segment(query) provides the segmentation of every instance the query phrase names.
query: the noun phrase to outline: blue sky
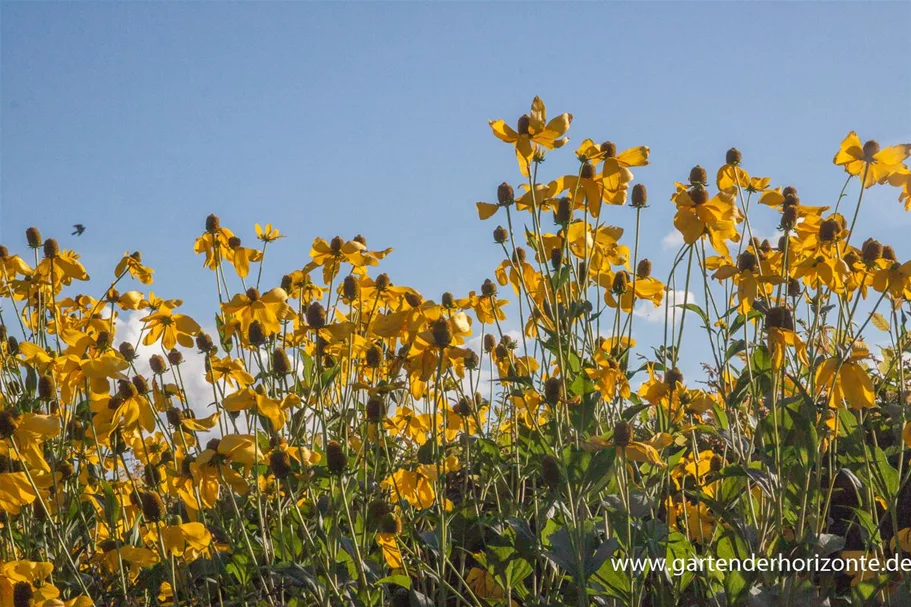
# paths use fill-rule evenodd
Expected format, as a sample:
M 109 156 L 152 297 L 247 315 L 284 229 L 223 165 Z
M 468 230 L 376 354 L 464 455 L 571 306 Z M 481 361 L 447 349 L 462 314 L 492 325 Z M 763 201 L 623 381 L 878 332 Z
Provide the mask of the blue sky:
M 652 164 L 635 172 L 651 193 L 642 237 L 660 274 L 666 272 L 673 251 L 660 245 L 671 230 L 673 184 L 698 163 L 715 170 L 731 145 L 742 149 L 746 170 L 798 188 L 805 204 L 833 204 L 845 178 L 831 158 L 849 129 L 887 145 L 911 140 L 911 82 L 906 45 L 911 3 L 495 3 L 332 3 L 6 3 L 2 5 L 0 241 L 21 253 L 25 228 L 32 224 L 82 253 L 99 295 L 123 251 L 139 249 L 156 272 L 153 290 L 164 297 L 183 297 L 187 313 L 204 315 L 216 299 L 212 279 L 191 247 L 211 211 L 253 246 L 253 222 L 272 222 L 290 237 L 272 246 L 266 267 L 267 284 L 276 284 L 282 273 L 304 266 L 313 237 L 366 235 L 372 248 L 396 248 L 383 266 L 397 283 L 411 285 L 434 299 L 445 289 L 462 296 L 492 274 L 501 258 L 489 235 L 496 223 L 479 221 L 473 203 L 494 198 L 497 183 L 520 180 L 511 149 L 492 137 L 486 121 L 502 117 L 512 124 L 538 94 L 552 113 L 574 113 L 568 148 L 551 156 L 543 168 L 547 179 L 576 169 L 572 151 L 585 137 L 615 141 L 621 149 L 644 144 L 652 148 Z M 895 244 L 901 258 L 909 257 L 911 216 L 900 210 L 897 190 L 886 187 L 869 191 L 860 231 Z M 611 224 L 630 226 L 631 208 L 608 209 Z M 759 233 L 774 234 L 775 214 L 766 211 L 755 222 Z M 81 239 L 68 235 L 77 221 L 88 227 Z

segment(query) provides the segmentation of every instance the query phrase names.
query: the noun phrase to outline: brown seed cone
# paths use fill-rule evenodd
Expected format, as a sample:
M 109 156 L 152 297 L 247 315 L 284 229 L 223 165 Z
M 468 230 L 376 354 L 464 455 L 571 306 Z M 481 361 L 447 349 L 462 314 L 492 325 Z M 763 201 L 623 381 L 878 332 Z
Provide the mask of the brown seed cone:
M 626 447 L 632 441 L 632 429 L 628 422 L 621 420 L 616 423 L 613 430 L 613 442 L 615 446 L 622 447 Z
M 551 377 L 546 380 L 544 384 L 544 398 L 545 402 L 551 405 L 555 405 L 563 397 L 563 388 L 561 379 L 557 377 Z
M 161 521 L 164 517 L 166 513 L 165 506 L 160 496 L 154 492 L 142 492 L 140 495 L 141 505 L 143 514 L 148 521 Z
M 341 475 L 345 470 L 348 464 L 348 457 L 345 452 L 343 447 L 338 441 L 331 441 L 327 444 L 326 451 L 326 457 L 327 467 L 330 473 L 337 475 Z
M 453 334 L 451 326 L 449 322 L 444 316 L 434 321 L 431 326 L 431 331 L 436 345 L 441 348 L 448 347 L 452 342 L 453 338 Z
M 775 328 L 793 331 L 795 326 L 792 311 L 783 307 L 773 307 L 766 312 L 765 319 L 765 328 L 770 329 Z
M 560 486 L 562 479 L 562 474 L 559 461 L 553 456 L 549 455 L 545 455 L 541 460 L 541 475 L 542 479 L 547 486 L 552 489 L 556 489 Z
M 308 307 L 306 311 L 306 319 L 308 324 L 312 329 L 317 330 L 325 326 L 327 319 L 326 310 L 319 302 L 313 301 Z
M 280 449 L 276 449 L 271 452 L 269 459 L 269 463 L 270 469 L 276 478 L 282 480 L 290 476 L 292 470 L 290 457 L 286 451 Z

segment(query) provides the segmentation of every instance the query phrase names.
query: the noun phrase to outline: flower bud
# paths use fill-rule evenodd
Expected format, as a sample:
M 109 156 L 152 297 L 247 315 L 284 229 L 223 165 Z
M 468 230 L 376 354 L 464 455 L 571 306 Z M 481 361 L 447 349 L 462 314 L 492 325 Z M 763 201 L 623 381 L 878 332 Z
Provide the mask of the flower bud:
M 180 427 L 185 418 L 183 411 L 174 407 L 170 407 L 166 412 L 166 418 L 171 425 L 176 428 Z
M 517 122 L 517 131 L 519 135 L 528 135 L 530 127 L 530 117 L 526 114 L 521 115 Z
M 508 206 L 514 202 L 514 190 L 508 183 L 504 182 L 497 187 L 497 197 L 498 203 L 502 206 Z
M 18 425 L 17 415 L 11 410 L 7 409 L 7 410 L 0 411 L 0 439 L 8 439 L 13 435 Z
M 497 293 L 497 287 L 495 283 L 489 279 L 485 279 L 485 280 L 481 287 L 481 292 L 483 296 L 488 297 L 494 297 Z
M 794 278 L 790 278 L 788 282 L 788 286 L 787 290 L 788 296 L 793 297 L 798 297 L 801 293 L 802 289 L 800 283 L 801 282 Z
M 276 348 L 272 354 L 272 368 L 275 373 L 282 376 L 291 372 L 291 364 L 288 356 L 285 350 L 281 348 Z
M 367 419 L 369 422 L 378 423 L 386 416 L 386 408 L 385 404 L 381 398 L 374 396 L 369 398 L 365 406 Z
M 774 328 L 793 331 L 795 326 L 792 313 L 789 309 L 782 307 L 773 307 L 766 312 L 765 319 L 765 326 L 766 330 Z
M 572 205 L 570 199 L 567 197 L 561 197 L 557 202 L 557 206 L 554 215 L 554 222 L 563 225 L 567 224 L 571 220 L 572 214 Z
M 375 288 L 380 291 L 387 289 L 391 283 L 389 276 L 385 273 L 380 273 L 382 274 L 378 275 L 375 281 Z
M 37 392 L 39 400 L 48 401 L 52 400 L 56 398 L 56 386 L 54 378 L 52 375 L 43 375 L 38 379 Z
M 617 149 L 615 143 L 608 141 L 606 141 L 601 144 L 599 148 L 601 153 L 603 154 L 605 158 L 611 158 L 615 157 L 617 153 Z
M 727 151 L 726 156 L 726 164 L 733 165 L 739 165 L 742 160 L 742 155 L 740 151 L 735 148 L 732 148 Z
M 405 301 L 413 308 L 416 308 L 422 305 L 423 301 L 421 296 L 418 294 L 410 292 L 405 292 L 404 297 Z
M 647 259 L 643 259 L 638 262 L 636 273 L 637 277 L 643 279 L 651 277 L 652 267 L 652 263 Z
M 274 449 L 270 454 L 269 461 L 270 470 L 277 479 L 282 480 L 288 477 L 292 471 L 290 457 L 286 451 L 278 449 Z
M 365 361 L 368 367 L 373 368 L 377 368 L 381 365 L 383 358 L 382 350 L 377 345 L 373 345 L 367 349 L 365 353 Z
M 757 264 L 757 258 L 751 251 L 745 251 L 738 256 L 737 267 L 739 271 L 755 271 Z
M 326 309 L 318 302 L 314 300 L 308 307 L 306 311 L 306 319 L 307 323 L 312 329 L 317 330 L 325 326 L 327 319 Z
M 560 378 L 554 377 L 549 377 L 544 383 L 544 398 L 545 402 L 551 405 L 555 405 L 563 396 L 563 386 Z
M 167 369 L 165 361 L 163 357 L 157 354 L 154 354 L 149 359 L 149 365 L 152 372 L 158 375 L 163 375 Z
M 471 415 L 473 408 L 473 404 L 471 400 L 467 397 L 463 396 L 459 400 L 453 407 L 454 412 L 463 417 Z
M 585 161 L 582 165 L 580 171 L 580 177 L 583 179 L 592 179 L 595 175 L 595 170 L 593 166 L 589 161 Z
M 220 221 L 217 215 L 213 214 L 207 216 L 205 223 L 205 229 L 207 233 L 212 234 L 216 233 L 220 228 Z
M 621 420 L 616 423 L 613 430 L 613 442 L 616 447 L 624 447 L 628 446 L 632 438 L 632 429 L 628 422 Z
M 630 282 L 628 273 L 624 271 L 620 271 L 615 274 L 612 283 L 612 292 L 616 295 L 622 295 L 629 290 Z
M 454 308 L 456 306 L 453 294 L 449 292 L 444 292 L 441 297 L 441 305 L 445 308 Z
M 169 363 L 173 366 L 180 365 L 183 361 L 183 356 L 181 352 L 174 348 L 172 348 L 167 354 L 167 359 Z
M 392 513 L 392 508 L 384 499 L 374 499 L 367 504 L 367 522 L 374 528 L 378 527 L 381 519 L 387 514 Z
M 793 229 L 797 224 L 798 215 L 796 206 L 790 205 L 792 206 L 785 206 L 782 212 L 780 227 L 782 230 L 789 231 Z
M 689 179 L 691 185 L 701 185 L 706 186 L 708 183 L 708 179 L 706 170 L 699 165 L 690 170 Z
M 547 486 L 554 490 L 560 486 L 562 479 L 562 474 L 559 461 L 553 456 L 549 455 L 544 455 L 541 460 L 541 475 L 542 479 Z
M 57 464 L 57 470 L 61 475 L 61 480 L 65 481 L 71 478 L 75 475 L 75 469 L 72 463 L 68 461 L 63 461 Z
M 380 520 L 378 529 L 380 533 L 391 534 L 395 535 L 401 532 L 402 528 L 399 518 L 393 513 L 389 512 L 384 515 Z
M 200 332 L 196 337 L 195 343 L 199 351 L 206 354 L 211 354 L 216 348 L 213 342 L 211 337 L 206 333 Z
M 818 236 L 820 241 L 825 242 L 832 242 L 836 240 L 842 231 L 840 224 L 834 219 L 828 219 L 823 221 L 820 225 Z
M 165 506 L 160 496 L 154 492 L 143 492 L 139 494 L 143 514 L 147 520 L 152 522 L 161 521 L 164 517 L 166 513 Z
M 249 344 L 257 348 L 263 346 L 267 340 L 263 326 L 257 319 L 251 322 L 248 328 L 248 334 L 247 336 Z
M 449 322 L 446 318 L 442 317 L 434 321 L 431 326 L 431 332 L 433 336 L 435 345 L 441 348 L 449 347 L 453 339 L 453 335 L 451 326 Z
M 709 197 L 708 192 L 703 186 L 697 186 L 690 189 L 688 193 L 693 203 L 697 205 L 703 204 L 708 201 Z
M 133 345 L 127 342 L 123 342 L 119 345 L 118 349 L 121 354 L 127 362 L 131 362 L 137 358 Z
M 563 257 L 563 252 L 562 248 L 555 248 L 551 250 L 550 259 L 551 265 L 554 270 L 559 270 L 562 265 Z
M 863 243 L 862 248 L 862 256 L 863 260 L 867 265 L 871 265 L 882 257 L 883 248 L 881 243 L 871 238 Z
M 897 258 L 894 249 L 888 245 L 883 246 L 881 257 L 888 261 L 896 262 Z
M 43 244 L 43 249 L 45 258 L 49 259 L 53 259 L 57 257 L 59 252 L 59 247 L 57 241 L 52 238 L 48 238 Z
M 42 240 L 40 232 L 37 227 L 29 227 L 26 231 L 26 237 L 29 248 L 36 249 L 40 248 L 42 245 Z
M 150 387 L 145 377 L 141 375 L 136 375 L 130 380 L 138 393 L 142 394 L 146 394 L 150 391 Z
M 490 353 L 496 346 L 496 340 L 494 335 L 489 333 L 484 335 L 483 344 L 484 351 Z
M 676 386 L 678 383 L 682 384 L 684 379 L 682 372 L 676 367 L 675 367 L 665 372 L 664 383 L 672 387 Z
M 356 276 L 350 274 L 344 278 L 342 289 L 342 293 L 345 300 L 351 302 L 358 300 L 360 292 L 360 285 Z
M 341 444 L 336 441 L 330 441 L 326 447 L 326 455 L 327 467 L 330 473 L 340 475 L 344 472 L 348 464 L 348 458 Z
M 880 144 L 875 140 L 868 140 L 863 146 L 864 158 L 866 162 L 871 162 L 873 158 L 880 150 Z
M 711 457 L 710 463 L 710 471 L 718 473 L 724 466 L 724 462 L 723 458 L 719 455 L 716 454 Z
M 647 204 L 647 190 L 645 185 L 641 184 L 635 184 L 632 190 L 631 205 L 635 208 L 644 208 Z

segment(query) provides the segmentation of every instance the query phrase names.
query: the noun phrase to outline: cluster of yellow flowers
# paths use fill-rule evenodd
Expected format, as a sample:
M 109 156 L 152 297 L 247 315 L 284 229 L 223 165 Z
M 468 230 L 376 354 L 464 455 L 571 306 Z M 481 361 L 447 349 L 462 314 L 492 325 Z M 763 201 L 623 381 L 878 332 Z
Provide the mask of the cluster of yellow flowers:
M 375 270 L 392 249 L 371 250 L 363 236 L 314 240 L 308 261 L 273 288 L 260 287 L 268 246 L 284 237 L 273 225 L 255 226 L 259 248 L 249 248 L 213 214 L 193 247 L 213 276 L 219 305 L 210 333 L 180 309 L 183 302 L 146 292 L 154 274 L 138 252 L 126 252 L 99 299 L 71 290 L 89 277 L 78 256 L 30 227 L 25 235 L 35 263 L 0 248 L 0 607 L 156 604 L 231 605 L 545 605 L 736 604 L 780 585 L 782 601 L 908 598 L 900 576 L 860 570 L 818 581 L 808 574 L 787 580 L 737 573 L 670 578 L 651 566 L 634 574 L 609 557 L 876 555 L 911 552 L 911 409 L 906 319 L 911 293 L 911 262 L 900 263 L 892 247 L 853 236 L 865 189 L 890 183 L 911 210 L 910 144 L 882 148 L 850 132 L 833 160 L 848 173 L 836 207 L 803 205 L 796 188 L 747 174 L 738 150 L 730 150 L 711 187 L 707 170 L 696 166 L 670 196 L 683 242 L 665 282 L 639 248 L 639 224 L 649 202 L 645 185 L 633 183 L 632 169 L 649 164 L 650 149 L 584 140 L 576 150 L 579 172 L 544 182 L 537 177 L 546 153 L 566 145 L 572 114 L 549 119 L 539 97 L 513 128 L 500 119 L 490 123 L 494 136 L 514 147 L 523 185 L 500 184 L 494 202 L 477 202 L 480 219 L 502 218 L 492 237 L 505 258 L 477 291 L 431 299 Z M 664 341 L 647 356 L 635 346 L 634 311 L 640 303 L 665 309 Z M 686 380 L 678 368 L 686 322 L 690 343 L 708 353 L 703 381 Z M 781 238 L 775 243 L 753 237 L 748 214 L 753 202 L 780 216 Z M 632 207 L 637 225 L 630 246 L 621 243 L 624 230 L 607 223 L 618 206 Z M 680 278 L 704 294 L 703 302 L 666 300 Z M 207 397 L 188 393 L 192 359 L 202 361 Z M 123 314 L 140 322 L 135 342 L 118 340 Z M 860 190 L 850 223 L 840 211 L 852 181 Z M 883 334 L 877 357 L 862 339 L 873 328 Z M 505 330 L 507 303 L 521 331 Z

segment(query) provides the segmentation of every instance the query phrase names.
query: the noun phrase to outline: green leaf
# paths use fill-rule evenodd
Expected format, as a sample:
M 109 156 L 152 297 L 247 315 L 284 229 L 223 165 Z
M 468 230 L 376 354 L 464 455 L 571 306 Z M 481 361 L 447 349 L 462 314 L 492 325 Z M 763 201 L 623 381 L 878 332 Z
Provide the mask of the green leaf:
M 734 560 L 742 561 L 750 557 L 751 552 L 744 540 L 732 531 L 728 530 L 724 532 L 715 544 L 717 557 L 724 559 L 729 563 Z M 747 587 L 747 580 L 740 571 L 728 570 L 723 573 L 723 584 L 730 604 L 738 604 Z
M 374 583 L 378 585 L 385 584 L 393 584 L 407 589 L 411 589 L 411 581 L 410 577 L 403 575 L 392 575 L 381 578 Z

